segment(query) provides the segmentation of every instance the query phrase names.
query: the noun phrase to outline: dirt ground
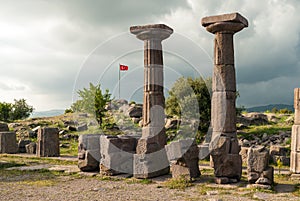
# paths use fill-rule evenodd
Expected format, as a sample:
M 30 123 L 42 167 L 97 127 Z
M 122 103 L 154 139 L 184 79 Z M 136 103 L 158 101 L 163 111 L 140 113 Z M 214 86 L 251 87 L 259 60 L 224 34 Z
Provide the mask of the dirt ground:
M 79 171 L 76 165 L 76 161 L 63 161 L 67 164 L 60 164 L 59 160 L 51 159 L 47 159 L 42 162 L 37 162 L 36 158 L 12 157 L 8 156 L 4 157 L 0 157 L 0 201 L 53 200 L 61 201 L 64 200 L 81 200 L 95 201 L 98 200 L 109 201 L 138 200 L 164 201 L 205 200 L 215 201 L 258 200 L 283 201 L 293 200 L 292 201 L 300 200 L 300 191 L 299 187 L 300 180 L 291 180 L 290 176 L 285 174 L 275 175 L 275 184 L 272 190 L 264 190 L 252 188 L 247 188 L 247 182 L 244 175 L 242 181 L 236 184 L 220 185 L 214 184 L 213 179 L 213 173 L 212 169 L 206 166 L 200 166 L 202 174 L 200 178 L 187 187 L 178 186 L 170 185 L 170 175 L 153 179 L 145 180 L 140 180 L 132 178 L 125 178 L 123 175 L 111 177 L 105 177 L 101 176 L 97 173 L 83 173 Z M 16 162 L 22 161 L 25 166 L 17 166 Z

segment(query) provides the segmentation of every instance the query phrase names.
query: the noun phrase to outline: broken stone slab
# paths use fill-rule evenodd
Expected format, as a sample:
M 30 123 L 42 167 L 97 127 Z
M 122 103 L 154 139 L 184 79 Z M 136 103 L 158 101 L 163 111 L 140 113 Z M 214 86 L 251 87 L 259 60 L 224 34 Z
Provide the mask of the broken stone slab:
M 9 131 L 8 125 L 5 123 L 0 122 L 0 132 L 4 132 Z
M 205 27 L 215 23 L 222 22 L 228 22 L 241 23 L 246 27 L 248 27 L 248 23 L 247 19 L 242 16 L 241 14 L 237 13 L 229 13 L 231 14 L 226 14 L 211 16 L 206 17 L 202 18 L 201 22 L 202 26 L 204 26 Z
M 269 151 L 263 146 L 253 146 L 249 148 L 248 153 L 247 163 L 248 181 L 251 183 L 259 184 L 264 185 L 272 185 L 274 180 L 274 171 L 273 167 L 269 167 Z
M 17 149 L 16 134 L 15 132 L 11 132 L 5 131 L 7 132 L 0 132 L 0 153 L 7 153 L 12 154 L 16 153 L 18 148 Z
M 19 140 L 18 145 L 18 152 L 21 153 L 26 153 L 26 145 L 30 144 L 31 142 L 31 140 Z
M 224 154 L 226 153 L 222 154 L 224 155 L 212 156 L 214 168 L 214 173 L 216 177 L 227 177 L 230 179 L 235 179 L 238 181 L 240 180 L 242 172 L 242 163 L 241 156 L 238 154 Z
M 80 135 L 78 141 L 78 167 L 79 167 L 81 171 L 95 171 L 99 170 L 100 154 L 100 138 L 101 134 L 86 134 L 84 135 Z
M 155 152 L 147 154 L 134 154 L 133 173 L 135 178 L 140 178 L 144 179 L 147 178 L 151 178 L 163 175 L 168 174 L 170 170 L 169 163 L 167 156 L 167 155 L 164 149 L 161 150 L 156 152 Z
M 194 139 L 182 139 L 171 143 L 165 146 L 166 151 L 168 159 L 171 163 L 171 167 L 172 177 L 176 178 L 180 178 L 182 176 L 189 179 L 196 178 L 200 176 L 199 165 L 198 166 L 199 157 L 198 159 L 199 151 L 198 147 L 196 144 Z
M 267 149 L 263 146 L 253 146 L 248 149 L 248 154 L 247 165 L 248 163 L 247 170 L 249 172 L 254 172 L 261 173 L 266 169 L 267 169 L 269 162 L 269 153 Z
M 59 144 L 59 132 L 57 128 L 54 128 L 47 127 L 43 128 L 38 129 L 38 133 L 36 153 L 38 157 L 56 157 L 60 155 Z
M 34 142 L 32 142 L 30 143 L 26 145 L 25 144 L 26 153 L 31 154 L 36 154 L 36 143 Z
M 137 140 L 134 136 L 104 136 L 104 135 L 100 137 L 100 152 L 101 156 L 100 163 L 100 173 L 104 175 L 115 175 L 120 173 L 124 173 L 133 174 L 133 156 L 136 150 Z

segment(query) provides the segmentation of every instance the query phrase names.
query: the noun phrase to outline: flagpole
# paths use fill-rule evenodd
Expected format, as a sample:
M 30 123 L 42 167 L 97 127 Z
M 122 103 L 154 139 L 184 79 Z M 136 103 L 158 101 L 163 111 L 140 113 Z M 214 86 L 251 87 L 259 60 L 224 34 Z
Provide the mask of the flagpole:
M 120 98 L 120 63 L 118 67 L 119 71 L 119 83 L 118 81 L 119 85 L 119 100 Z

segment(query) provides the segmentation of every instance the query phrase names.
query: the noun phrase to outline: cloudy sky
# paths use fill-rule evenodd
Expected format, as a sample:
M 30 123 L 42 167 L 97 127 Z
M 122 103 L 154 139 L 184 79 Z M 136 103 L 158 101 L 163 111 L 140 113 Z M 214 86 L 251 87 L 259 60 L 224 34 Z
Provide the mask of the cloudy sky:
M 129 33 L 129 27 L 133 25 L 140 25 L 152 23 L 164 23 L 173 28 L 174 32 L 171 37 L 163 42 L 164 54 L 166 92 L 177 78 L 181 76 L 210 76 L 212 72 L 213 40 L 214 36 L 206 31 L 200 24 L 201 18 L 206 16 L 234 12 L 239 12 L 249 20 L 249 27 L 235 35 L 235 50 L 237 83 L 241 96 L 238 101 L 238 105 L 253 106 L 277 103 L 293 104 L 293 89 L 300 86 L 300 0 L 292 0 L 174 0 L 170 1 L 156 0 L 121 0 L 117 1 L 101 0 L 54 0 L 50 1 L 42 0 L 36 0 L 4 1 L 0 0 L 0 64 L 1 68 L 0 79 L 0 101 L 12 102 L 14 98 L 25 98 L 37 111 L 53 109 L 64 109 L 70 106 L 72 102 L 76 97 L 76 90 L 88 86 L 88 82 L 98 83 L 111 91 L 114 97 L 118 98 L 118 63 L 129 65 L 129 71 L 121 73 L 121 97 L 133 100 L 139 99 L 142 92 L 143 76 L 143 43 Z

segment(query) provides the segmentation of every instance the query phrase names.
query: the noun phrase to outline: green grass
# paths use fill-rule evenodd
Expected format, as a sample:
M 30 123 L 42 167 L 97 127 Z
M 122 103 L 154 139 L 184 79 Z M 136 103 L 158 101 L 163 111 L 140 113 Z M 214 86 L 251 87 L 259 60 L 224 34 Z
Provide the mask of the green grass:
M 268 135 L 272 135 L 277 134 L 282 131 L 284 132 L 287 131 L 291 131 L 291 125 L 281 124 L 272 124 L 270 125 L 250 126 L 246 129 L 243 129 L 243 133 L 242 134 L 238 134 L 238 137 L 242 137 L 248 139 L 248 140 L 252 140 L 254 135 L 258 137 L 263 137 L 261 136 L 265 133 Z
M 65 160 L 61 160 L 53 158 L 47 157 L 43 158 L 42 156 L 41 158 L 35 157 L 26 157 L 11 155 L 4 154 L 0 154 L 0 161 L 4 161 L 13 164 L 13 163 L 18 164 L 30 165 L 35 164 L 46 164 L 65 165 L 77 165 L 77 161 Z
M 171 189 L 175 189 L 184 190 L 188 187 L 190 187 L 194 185 L 188 180 L 182 177 L 183 178 L 177 178 L 179 179 L 172 178 L 168 180 L 163 183 L 163 186 L 168 188 Z
M 143 179 L 129 178 L 130 179 L 126 179 L 126 183 L 130 184 L 134 184 L 138 183 L 143 184 L 151 184 L 154 182 L 150 179 Z

